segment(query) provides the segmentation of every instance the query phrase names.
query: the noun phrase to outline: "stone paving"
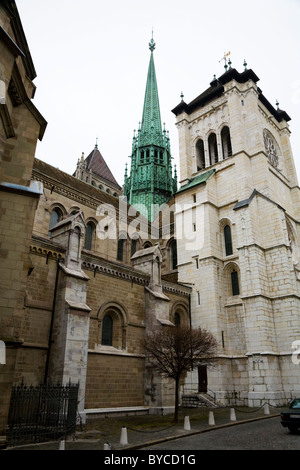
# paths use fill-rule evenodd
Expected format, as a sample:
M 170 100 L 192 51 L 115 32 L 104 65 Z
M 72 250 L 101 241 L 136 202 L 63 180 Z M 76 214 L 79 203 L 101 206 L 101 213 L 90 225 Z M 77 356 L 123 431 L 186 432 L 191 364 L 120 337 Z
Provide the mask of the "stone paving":
M 61 442 L 51 442 L 18 446 L 7 448 L 7 450 L 105 450 L 109 448 L 116 450 L 138 449 L 151 444 L 210 430 L 228 426 L 255 419 L 266 419 L 280 414 L 280 409 L 269 406 L 267 411 L 265 407 L 257 408 L 238 407 L 230 408 L 225 407 L 213 409 L 203 408 L 188 408 L 180 409 L 178 422 L 175 426 L 173 419 L 173 415 L 159 416 L 148 415 L 134 416 L 110 417 L 90 420 L 85 424 L 77 427 L 74 437 Z

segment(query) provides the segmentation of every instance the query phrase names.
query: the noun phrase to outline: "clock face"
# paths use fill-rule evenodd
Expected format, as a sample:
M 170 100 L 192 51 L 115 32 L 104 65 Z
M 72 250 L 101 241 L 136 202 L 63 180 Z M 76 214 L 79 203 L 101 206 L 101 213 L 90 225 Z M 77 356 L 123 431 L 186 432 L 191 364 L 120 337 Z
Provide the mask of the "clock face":
M 278 147 L 275 141 L 275 140 L 269 132 L 265 130 L 263 134 L 264 140 L 265 149 L 270 163 L 276 167 L 278 167 L 279 163 L 278 151 Z

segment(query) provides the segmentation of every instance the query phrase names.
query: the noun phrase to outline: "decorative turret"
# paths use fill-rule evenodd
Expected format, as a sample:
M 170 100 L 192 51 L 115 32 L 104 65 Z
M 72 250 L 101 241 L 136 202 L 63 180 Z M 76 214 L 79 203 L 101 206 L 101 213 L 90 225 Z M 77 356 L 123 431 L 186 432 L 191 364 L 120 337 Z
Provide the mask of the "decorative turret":
M 162 128 L 158 92 L 153 53 L 155 47 L 155 43 L 152 36 L 149 46 L 151 53 L 144 102 L 142 121 L 139 125 L 138 131 L 134 131 L 132 147 L 130 176 L 127 175 L 127 166 L 126 166 L 124 182 L 124 196 L 126 196 L 129 203 L 137 208 L 137 210 L 151 221 L 155 220 L 160 205 L 168 202 L 177 189 L 177 177 L 172 178 L 172 169 L 169 132 Z

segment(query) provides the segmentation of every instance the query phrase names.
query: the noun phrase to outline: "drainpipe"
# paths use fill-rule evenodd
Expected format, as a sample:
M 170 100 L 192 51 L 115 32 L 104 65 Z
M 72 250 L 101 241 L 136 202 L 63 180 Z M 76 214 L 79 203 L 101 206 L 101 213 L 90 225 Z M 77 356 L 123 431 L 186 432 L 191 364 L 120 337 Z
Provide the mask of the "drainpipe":
M 50 352 L 52 341 L 52 337 L 54 321 L 54 317 L 55 307 L 57 292 L 58 281 L 59 269 L 59 264 L 61 256 L 60 253 L 58 256 L 56 270 L 56 276 L 54 290 L 52 309 L 49 335 L 48 344 L 48 348 L 46 361 L 44 377 L 44 384 L 48 383 L 47 382 L 49 369 L 50 356 Z
M 191 295 L 189 292 L 189 315 L 190 327 L 192 330 L 192 325 L 191 310 Z

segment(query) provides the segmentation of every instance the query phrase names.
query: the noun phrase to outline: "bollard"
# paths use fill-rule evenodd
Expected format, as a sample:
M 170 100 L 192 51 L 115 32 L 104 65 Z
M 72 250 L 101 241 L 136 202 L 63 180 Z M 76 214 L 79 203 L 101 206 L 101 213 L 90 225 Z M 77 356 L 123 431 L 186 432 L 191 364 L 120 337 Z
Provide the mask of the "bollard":
M 185 416 L 184 423 L 184 430 L 186 431 L 190 431 L 191 429 L 190 423 L 189 416 Z
M 266 403 L 264 405 L 264 414 L 269 415 L 270 413 L 269 405 L 270 404 Z
M 231 408 L 230 413 L 230 421 L 236 421 L 236 417 L 234 408 Z
M 122 427 L 121 433 L 120 444 L 126 446 L 124 445 L 128 445 L 127 430 L 127 428 L 126 427 Z
M 59 450 L 65 450 L 65 440 L 60 440 L 59 443 Z
M 209 425 L 215 425 L 214 415 L 213 411 L 209 411 Z

